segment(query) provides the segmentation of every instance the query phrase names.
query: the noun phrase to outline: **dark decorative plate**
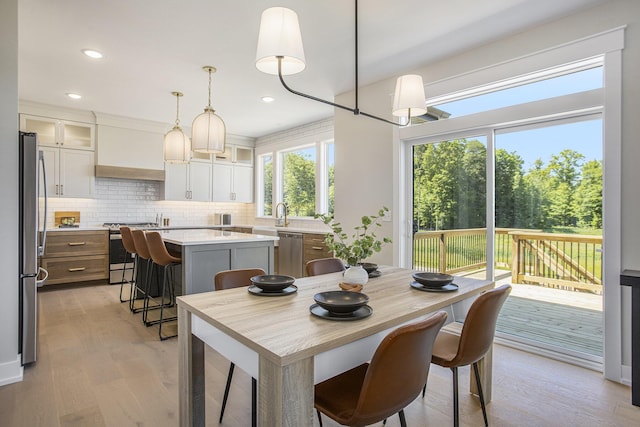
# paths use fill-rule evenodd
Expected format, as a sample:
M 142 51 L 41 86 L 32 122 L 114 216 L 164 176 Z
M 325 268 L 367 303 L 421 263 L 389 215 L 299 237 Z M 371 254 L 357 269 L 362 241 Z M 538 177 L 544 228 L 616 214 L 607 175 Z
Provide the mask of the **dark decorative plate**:
M 381 273 L 379 270 L 374 270 L 376 271 L 370 272 L 368 277 L 371 278 L 375 278 L 380 277 Z
M 458 290 L 458 285 L 451 283 L 444 286 L 438 287 L 425 286 L 415 281 L 410 284 L 412 288 L 422 291 L 429 292 L 452 292 Z
M 321 307 L 317 304 L 312 304 L 309 308 L 310 312 L 314 315 L 321 318 L 329 320 L 340 321 L 351 321 L 363 319 L 369 317 L 373 311 L 371 307 L 367 305 L 361 307 L 355 311 L 344 315 L 339 315 L 331 312 Z
M 442 287 L 449 284 L 453 282 L 454 278 L 452 275 L 440 273 L 426 272 L 415 272 L 411 275 L 415 281 L 424 286 L 433 287 Z
M 289 295 L 295 293 L 298 289 L 296 285 L 291 285 L 279 291 L 265 291 L 257 286 L 251 285 L 247 288 L 248 292 L 254 295 L 274 297 L 283 296 Z
M 283 275 L 260 275 L 249 278 L 253 285 L 254 285 L 266 292 L 278 292 L 283 290 L 293 284 L 295 280 L 295 278 L 291 276 Z

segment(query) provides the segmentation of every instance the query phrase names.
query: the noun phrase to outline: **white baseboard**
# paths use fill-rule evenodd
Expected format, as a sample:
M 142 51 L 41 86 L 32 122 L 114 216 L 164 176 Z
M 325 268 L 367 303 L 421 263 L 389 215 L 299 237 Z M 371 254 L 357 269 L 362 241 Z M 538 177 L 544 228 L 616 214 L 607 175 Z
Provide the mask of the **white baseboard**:
M 632 376 L 631 370 L 631 366 L 629 365 L 622 365 L 621 368 L 621 383 L 626 385 L 631 386 L 631 374 Z
M 19 354 L 15 361 L 8 362 L 4 363 L 0 363 L 0 386 L 22 381 L 23 379 L 23 368 L 21 364 L 21 355 Z

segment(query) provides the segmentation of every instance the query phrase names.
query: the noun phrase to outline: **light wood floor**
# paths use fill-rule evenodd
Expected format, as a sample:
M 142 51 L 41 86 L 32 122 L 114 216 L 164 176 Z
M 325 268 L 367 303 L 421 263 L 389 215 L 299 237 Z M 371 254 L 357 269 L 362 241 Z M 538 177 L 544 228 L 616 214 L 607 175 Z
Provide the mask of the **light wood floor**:
M 159 342 L 156 327 L 146 328 L 141 324 L 140 315 L 131 314 L 126 305 L 118 302 L 119 286 L 102 285 L 47 290 L 40 293 L 40 334 L 38 362 L 25 370 L 23 382 L 0 387 L 0 426 L 13 427 L 64 426 L 177 426 L 177 339 Z M 640 426 L 640 408 L 630 406 L 630 388 L 606 380 L 598 373 L 496 345 L 494 353 L 494 383 L 493 400 L 488 406 L 490 426 Z M 452 425 L 451 378 L 449 370 L 432 365 L 429 377 L 427 397 L 416 399 L 406 410 L 408 425 L 414 427 Z M 228 362 L 212 351 L 207 352 L 207 425 L 216 426 L 228 366 Z M 250 378 L 237 368 L 223 426 L 250 426 Z M 482 415 L 476 399 L 468 394 L 468 367 L 461 370 L 461 426 L 482 426 Z M 398 417 L 393 417 L 386 425 L 399 426 Z M 324 426 L 336 426 L 324 417 Z

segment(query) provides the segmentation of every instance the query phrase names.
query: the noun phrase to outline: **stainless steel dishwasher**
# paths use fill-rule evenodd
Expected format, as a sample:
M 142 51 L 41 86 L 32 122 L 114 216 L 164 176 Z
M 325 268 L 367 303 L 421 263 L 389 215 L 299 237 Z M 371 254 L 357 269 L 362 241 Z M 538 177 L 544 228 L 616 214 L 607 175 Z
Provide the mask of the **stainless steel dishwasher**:
M 286 232 L 278 231 L 279 240 L 279 262 L 278 264 L 279 274 L 292 276 L 298 278 L 303 277 L 303 235 L 300 233 Z

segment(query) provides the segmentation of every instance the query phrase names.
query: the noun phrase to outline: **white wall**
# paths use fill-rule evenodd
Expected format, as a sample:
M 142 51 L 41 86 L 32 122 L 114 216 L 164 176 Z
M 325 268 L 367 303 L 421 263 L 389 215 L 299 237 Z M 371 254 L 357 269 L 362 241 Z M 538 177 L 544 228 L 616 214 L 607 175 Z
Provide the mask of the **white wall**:
M 623 269 L 640 269 L 640 230 L 637 213 L 640 209 L 640 193 L 636 189 L 640 176 L 640 145 L 637 140 L 640 133 L 640 84 L 636 73 L 640 66 L 640 3 L 636 0 L 613 0 L 603 4 L 541 26 L 533 28 L 416 70 L 405 71 L 422 75 L 428 88 L 428 84 L 455 75 L 476 70 L 621 26 L 626 25 L 625 47 L 622 53 L 623 70 L 622 89 L 622 218 L 621 265 Z M 336 215 L 346 224 L 354 223 L 362 212 L 370 210 L 381 201 L 390 206 L 395 197 L 393 193 L 394 169 L 397 160 L 393 148 L 393 128 L 364 118 L 351 116 L 343 112 L 336 112 L 335 127 L 336 167 Z M 390 79 L 360 89 L 360 110 L 389 117 L 394 80 Z M 630 304 L 630 290 L 624 287 L 622 291 L 623 365 L 630 363 Z M 335 98 L 342 103 L 351 103 L 352 94 L 344 94 Z M 386 251 L 379 262 L 391 262 L 394 255 Z M 358 182 L 367 182 L 356 189 Z
M 17 121 L 18 101 L 18 63 L 17 20 L 18 0 L 1 0 L 0 5 L 0 75 L 0 150 L 0 180 L 3 184 L 0 189 L 0 199 L 2 203 L 0 210 L 0 239 L 3 243 L 0 247 L 0 257 L 2 264 L 0 271 L 0 385 L 20 380 L 22 373 L 18 356 L 18 188 L 18 125 Z

